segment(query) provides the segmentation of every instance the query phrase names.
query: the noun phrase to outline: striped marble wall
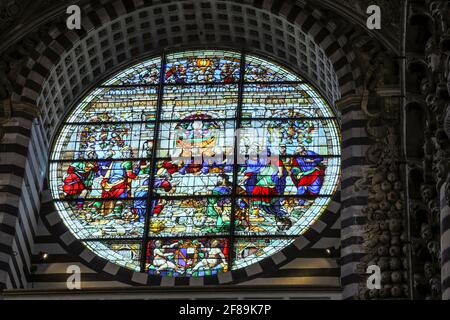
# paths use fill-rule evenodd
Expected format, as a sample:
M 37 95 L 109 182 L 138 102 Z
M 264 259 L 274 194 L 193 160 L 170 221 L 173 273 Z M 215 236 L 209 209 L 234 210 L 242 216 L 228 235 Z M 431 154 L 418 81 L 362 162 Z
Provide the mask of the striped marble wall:
M 342 203 L 341 216 L 341 273 L 344 299 L 351 298 L 358 292 L 358 287 L 361 280 L 358 269 L 358 264 L 365 255 L 365 251 L 362 245 L 364 237 L 364 229 L 363 227 L 366 223 L 366 217 L 362 210 L 367 203 L 368 197 L 367 191 L 356 189 L 356 183 L 365 176 L 366 162 L 366 152 L 372 143 L 368 137 L 365 128 L 367 121 L 366 115 L 361 111 L 361 96 L 357 95 L 350 95 L 342 99 L 339 103 L 339 107 L 342 115 L 341 122 L 343 142 L 342 153 L 342 164 L 341 199 Z
M 31 257 L 34 246 L 34 239 L 37 233 L 38 217 L 40 206 L 40 195 L 42 188 L 47 160 L 44 151 L 44 142 L 41 128 L 33 119 L 33 115 L 23 112 L 17 106 L 10 121 L 5 125 L 6 134 L 1 143 L 0 166 L 0 178 L 2 182 L 0 197 L 0 286 L 8 288 L 27 288 L 31 280 L 30 275 Z

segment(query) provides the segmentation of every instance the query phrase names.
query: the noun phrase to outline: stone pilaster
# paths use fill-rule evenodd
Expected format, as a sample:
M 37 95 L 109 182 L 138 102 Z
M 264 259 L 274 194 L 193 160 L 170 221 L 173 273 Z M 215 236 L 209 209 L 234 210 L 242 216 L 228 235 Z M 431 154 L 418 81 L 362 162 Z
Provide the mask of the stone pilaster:
M 365 253 L 362 243 L 364 242 L 364 226 L 366 222 L 366 217 L 362 210 L 367 201 L 368 195 L 367 190 L 358 187 L 357 183 L 363 179 L 366 174 L 366 153 L 370 142 L 368 139 L 365 129 L 367 122 L 367 117 L 361 109 L 362 99 L 362 95 L 350 95 L 342 98 L 337 105 L 341 115 L 342 141 L 342 166 L 341 189 L 341 200 L 342 204 L 341 213 L 341 282 L 343 289 L 343 299 L 353 299 L 358 294 L 361 277 L 358 266 Z
M 23 271 L 29 263 L 29 256 L 22 254 L 24 249 L 20 243 L 32 241 L 32 226 L 37 220 L 30 216 L 34 213 L 30 200 L 32 193 L 36 199 L 39 190 L 31 190 L 31 186 L 37 183 L 31 183 L 31 175 L 29 155 L 34 151 L 30 148 L 33 126 L 33 121 L 37 115 L 37 108 L 31 105 L 20 103 L 13 103 L 9 100 L 5 100 L 2 106 L 8 106 L 8 112 L 3 114 L 1 121 L 0 162 L 0 288 L 18 288 L 27 286 L 27 277 Z

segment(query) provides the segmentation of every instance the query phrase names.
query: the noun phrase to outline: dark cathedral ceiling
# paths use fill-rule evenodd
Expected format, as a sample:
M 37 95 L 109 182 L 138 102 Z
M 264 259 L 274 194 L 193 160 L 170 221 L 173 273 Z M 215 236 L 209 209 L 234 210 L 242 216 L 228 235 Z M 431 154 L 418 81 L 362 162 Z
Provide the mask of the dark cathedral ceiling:
M 324 20 L 334 21 L 346 28 L 340 29 L 349 32 L 355 31 L 347 29 L 358 26 L 360 30 L 376 39 L 387 48 L 394 52 L 398 50 L 401 28 L 402 14 L 401 1 L 374 0 L 279 0 L 275 4 L 289 1 L 294 2 L 301 8 L 307 7 L 311 9 L 319 8 L 325 15 Z M 83 8 L 94 8 L 103 6 L 112 1 L 72 0 L 0 0 L 0 52 L 6 52 L 12 45 L 28 35 L 38 35 L 44 31 L 46 23 L 52 25 L 64 22 L 66 8 L 70 5 L 76 4 Z M 383 29 L 371 32 L 366 27 L 367 14 L 366 9 L 370 4 L 378 4 L 382 9 Z M 259 3 L 264 1 L 246 1 L 230 0 L 239 3 Z M 144 1 L 144 3 L 163 3 L 168 1 Z

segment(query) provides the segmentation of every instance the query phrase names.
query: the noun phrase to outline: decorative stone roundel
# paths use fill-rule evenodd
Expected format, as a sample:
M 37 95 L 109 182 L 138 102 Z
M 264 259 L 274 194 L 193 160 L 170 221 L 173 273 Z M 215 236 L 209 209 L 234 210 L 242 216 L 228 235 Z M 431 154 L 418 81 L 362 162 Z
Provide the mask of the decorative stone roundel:
M 97 255 L 123 267 L 153 275 L 183 277 L 209 276 L 246 267 L 283 249 L 308 230 L 326 209 L 337 189 L 340 169 L 340 136 L 337 122 L 332 109 L 311 85 L 287 69 L 260 57 L 239 52 L 218 50 L 198 50 L 171 53 L 149 59 L 124 70 L 92 90 L 65 119 L 52 149 L 49 179 L 53 200 L 59 214 L 73 235 Z

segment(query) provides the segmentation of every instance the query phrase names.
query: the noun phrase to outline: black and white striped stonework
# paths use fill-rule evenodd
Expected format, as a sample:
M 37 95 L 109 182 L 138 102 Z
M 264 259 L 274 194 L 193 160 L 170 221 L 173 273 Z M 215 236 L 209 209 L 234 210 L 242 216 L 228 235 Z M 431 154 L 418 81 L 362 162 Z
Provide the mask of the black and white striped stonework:
M 46 163 L 46 158 L 42 150 L 43 143 L 42 132 L 38 126 L 33 125 L 33 116 L 17 109 L 8 123 L 4 125 L 6 134 L 1 143 L 0 164 L 0 179 L 1 183 L 0 204 L 0 286 L 4 288 L 27 288 L 30 282 L 30 262 L 38 220 L 38 214 L 40 206 L 40 194 L 42 187 Z
M 363 190 L 359 190 L 355 188 L 355 183 L 366 175 L 364 171 L 366 167 L 366 153 L 372 142 L 367 136 L 365 128 L 368 119 L 361 109 L 361 96 L 357 95 L 352 95 L 343 98 L 339 103 L 339 107 L 342 115 L 341 123 L 342 131 L 342 171 L 341 194 L 342 207 L 341 212 L 341 280 L 343 288 L 343 299 L 352 299 L 358 291 L 358 287 L 361 280 L 358 272 L 357 267 L 365 253 L 362 245 L 364 238 L 364 229 L 363 227 L 366 223 L 366 218 L 362 211 L 363 207 L 367 205 L 368 197 L 367 191 Z
M 450 300 L 450 212 L 449 199 L 450 195 L 447 193 L 448 189 L 448 185 L 444 184 L 441 188 L 440 196 L 441 210 L 440 216 L 441 220 L 441 271 L 442 293 L 442 300 Z
M 86 289 L 91 288 L 109 288 L 126 287 L 131 285 L 117 281 L 113 277 L 102 274 L 90 268 L 83 262 L 81 258 L 65 250 L 59 238 L 49 232 L 41 221 L 38 226 L 37 234 L 35 238 L 35 244 L 32 257 L 32 262 L 35 267 L 33 270 L 31 278 L 32 279 L 31 288 L 36 289 L 48 290 L 51 289 L 67 289 L 67 282 L 68 278 L 67 269 L 71 266 L 78 266 L 81 271 L 82 288 Z M 49 254 L 48 259 L 43 262 L 39 252 L 45 252 Z
M 83 7 L 83 30 L 68 31 L 63 25 L 54 27 L 30 55 L 19 74 L 13 100 L 37 105 L 40 110 L 39 122 L 31 139 L 32 148 L 13 141 L 14 148 L 28 148 L 29 156 L 37 158 L 14 169 L 12 187 L 23 191 L 16 204 L 8 209 L 12 217 L 23 217 L 15 222 L 8 222 L 1 230 L 6 230 L 4 253 L 0 259 L 9 260 L 0 269 L 5 275 L 5 286 L 13 288 L 26 287 L 28 283 L 29 252 L 37 253 L 47 248 L 51 259 L 40 264 L 32 277 L 34 286 L 48 286 L 61 277 L 67 263 L 83 261 L 83 267 L 91 285 L 112 283 L 178 285 L 225 284 L 234 282 L 235 278 L 225 273 L 218 278 L 181 280 L 169 279 L 150 279 L 144 274 L 131 273 L 99 259 L 87 250 L 67 231 L 52 206 L 48 193 L 44 193 L 41 211 L 43 218 L 37 236 L 35 218 L 40 206 L 38 200 L 46 166 L 49 146 L 64 116 L 83 94 L 103 79 L 127 65 L 144 57 L 160 53 L 163 49 L 214 46 L 222 48 L 242 48 L 272 57 L 276 61 L 288 65 L 316 86 L 332 105 L 342 96 L 346 97 L 361 91 L 362 76 L 349 39 L 346 34 L 342 34 L 339 26 L 323 14 L 319 8 L 309 6 L 301 2 L 276 0 L 216 1 L 191 1 L 106 0 L 94 1 Z M 352 191 L 352 184 L 363 175 L 365 148 L 369 143 L 363 132 L 364 121 L 359 104 L 350 99 L 347 103 L 342 103 L 343 155 L 342 204 L 342 220 L 338 225 L 342 194 L 337 194 L 329 209 L 306 235 L 298 239 L 294 245 L 259 264 L 235 273 L 236 279 L 245 279 L 248 283 L 296 284 L 337 286 L 341 274 L 346 297 L 350 297 L 357 281 L 355 266 L 361 254 L 361 225 L 365 222 L 359 211 L 367 198 L 364 193 L 357 194 Z M 339 230 L 342 225 L 342 273 L 334 260 L 324 255 L 324 248 L 339 247 Z M 10 258 L 13 247 L 22 253 Z M 36 246 L 28 245 L 35 235 Z M 24 169 L 32 164 L 36 167 Z M 38 173 L 43 175 L 32 178 Z

